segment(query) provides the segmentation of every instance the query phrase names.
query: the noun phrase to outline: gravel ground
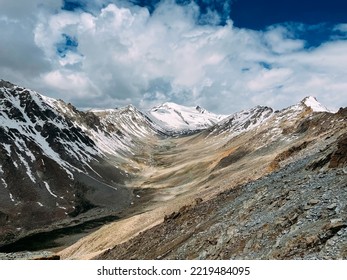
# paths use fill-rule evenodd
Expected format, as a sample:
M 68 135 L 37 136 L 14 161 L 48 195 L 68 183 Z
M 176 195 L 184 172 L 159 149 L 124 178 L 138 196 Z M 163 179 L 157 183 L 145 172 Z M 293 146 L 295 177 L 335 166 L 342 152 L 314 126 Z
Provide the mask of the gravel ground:
M 43 259 L 47 259 L 52 258 L 56 255 L 52 252 L 48 251 L 42 251 L 32 252 L 26 251 L 26 252 L 6 253 L 0 253 L 0 260 L 24 260 Z
M 316 158 L 308 157 L 288 165 L 280 170 L 251 183 L 230 190 L 209 201 L 203 202 L 191 207 L 183 208 L 178 212 L 166 217 L 164 223 L 144 232 L 135 238 L 108 251 L 98 257 L 100 259 L 347 259 L 347 174 L 343 168 L 329 169 L 322 171 L 311 171 L 308 167 Z

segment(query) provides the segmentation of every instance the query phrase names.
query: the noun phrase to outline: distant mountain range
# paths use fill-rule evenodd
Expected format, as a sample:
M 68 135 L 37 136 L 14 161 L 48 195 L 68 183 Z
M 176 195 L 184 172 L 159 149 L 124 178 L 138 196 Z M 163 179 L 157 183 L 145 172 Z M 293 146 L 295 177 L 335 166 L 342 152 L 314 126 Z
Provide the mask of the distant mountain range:
M 341 151 L 341 140 L 346 133 L 346 115 L 343 109 L 333 114 L 313 97 L 308 97 L 297 104 L 276 112 L 272 108 L 259 106 L 227 116 L 213 114 L 200 107 L 187 107 L 171 103 L 165 103 L 146 112 L 142 112 L 133 106 L 117 109 L 80 111 L 70 104 L 44 96 L 31 90 L 0 80 L 0 245 L 10 244 L 29 235 L 66 227 L 113 215 L 128 217 L 129 209 L 133 209 L 132 216 L 145 211 L 163 211 L 161 215 L 155 212 L 156 219 L 197 197 L 210 198 L 234 185 L 229 183 L 228 171 L 239 175 L 232 179 L 240 184 L 254 180 L 281 168 L 284 163 L 293 156 L 301 158 L 305 155 L 300 150 L 306 150 L 308 154 L 317 156 L 310 162 L 322 168 L 327 165 L 344 168 L 347 157 Z M 318 149 L 324 150 L 325 145 L 329 151 L 318 155 Z M 144 223 L 143 228 L 149 228 L 148 224 Z

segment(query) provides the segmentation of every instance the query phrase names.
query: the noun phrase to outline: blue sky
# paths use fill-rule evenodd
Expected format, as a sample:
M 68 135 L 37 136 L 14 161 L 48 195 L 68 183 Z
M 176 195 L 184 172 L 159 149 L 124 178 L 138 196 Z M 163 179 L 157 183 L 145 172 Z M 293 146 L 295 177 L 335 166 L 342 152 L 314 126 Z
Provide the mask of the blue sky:
M 125 106 L 131 104 L 144 109 L 168 101 L 190 106 L 199 105 L 213 112 L 227 114 L 261 104 L 279 109 L 298 102 L 307 95 L 316 96 L 320 102 L 334 110 L 347 105 L 347 30 L 347 2 L 342 0 L 314 1 L 235 0 L 231 1 L 191 0 L 94 0 L 31 0 L 0 0 L 0 77 L 31 88 L 51 97 L 60 98 L 73 103 L 80 108 L 96 107 L 101 108 Z
M 343 0 L 337 0 L 325 1 L 319 0 L 315 1 L 303 0 L 279 1 L 273 0 L 263 0 L 259 1 L 245 0 L 234 1 L 233 8 L 230 14 L 234 21 L 236 26 L 257 29 L 262 29 L 269 25 L 287 22 L 298 22 L 308 24 L 319 24 L 324 22 L 334 24 L 346 21 L 346 15 L 347 3 Z M 254 10 L 249 8 L 254 5 Z

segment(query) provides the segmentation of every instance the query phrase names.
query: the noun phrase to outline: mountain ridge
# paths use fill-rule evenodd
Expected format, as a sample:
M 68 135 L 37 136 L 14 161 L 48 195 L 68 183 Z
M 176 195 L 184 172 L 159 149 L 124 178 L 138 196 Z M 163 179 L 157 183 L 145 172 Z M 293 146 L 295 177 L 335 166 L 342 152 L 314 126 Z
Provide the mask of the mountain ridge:
M 343 154 L 344 140 L 339 140 L 346 128 L 343 121 L 346 117 L 343 109 L 336 113 L 331 112 L 317 102 L 314 97 L 308 97 L 296 104 L 280 111 L 264 106 L 259 106 L 226 116 L 215 115 L 200 107 L 187 107 L 171 103 L 154 107 L 162 112 L 165 121 L 175 115 L 175 124 L 171 129 L 131 105 L 118 109 L 80 111 L 71 104 L 43 96 L 34 92 L 1 80 L 0 85 L 0 178 L 0 245 L 10 244 L 19 239 L 43 231 L 48 231 L 97 218 L 111 216 L 122 216 L 129 222 L 134 234 L 159 223 L 164 216 L 179 210 L 180 206 L 189 205 L 197 198 L 210 199 L 237 184 L 244 184 L 285 167 L 286 161 L 304 157 L 303 151 L 316 155 L 316 162 L 311 162 L 312 166 L 334 166 L 341 169 L 345 161 Z M 127 240 L 133 236 L 124 229 L 126 237 L 119 233 L 119 240 Z M 323 150 L 325 157 L 318 158 L 317 147 Z M 139 218 L 143 222 L 138 225 L 131 224 Z M 61 253 L 70 257 L 79 253 Z M 319 139 L 331 148 L 325 149 Z M 112 242 L 102 248 L 112 248 Z

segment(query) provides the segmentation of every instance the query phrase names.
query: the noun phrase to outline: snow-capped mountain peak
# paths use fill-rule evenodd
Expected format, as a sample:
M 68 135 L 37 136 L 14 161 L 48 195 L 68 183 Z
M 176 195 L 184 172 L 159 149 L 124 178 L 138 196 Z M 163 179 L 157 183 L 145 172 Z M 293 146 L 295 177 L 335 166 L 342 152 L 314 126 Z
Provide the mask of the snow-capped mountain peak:
M 301 102 L 301 104 L 305 105 L 305 106 L 310 108 L 314 111 L 312 112 L 329 112 L 331 111 L 324 106 L 318 102 L 316 98 L 312 96 L 307 96 L 309 97 L 305 97 Z
M 214 114 L 199 106 L 193 107 L 188 107 L 180 105 L 171 102 L 167 102 L 151 109 L 148 113 L 149 118 L 151 119 L 165 130 L 169 132 L 180 133 L 190 131 L 194 131 L 204 129 L 209 127 L 217 123 L 227 117 L 226 115 L 218 115 Z

